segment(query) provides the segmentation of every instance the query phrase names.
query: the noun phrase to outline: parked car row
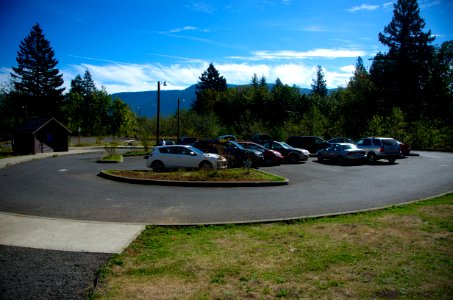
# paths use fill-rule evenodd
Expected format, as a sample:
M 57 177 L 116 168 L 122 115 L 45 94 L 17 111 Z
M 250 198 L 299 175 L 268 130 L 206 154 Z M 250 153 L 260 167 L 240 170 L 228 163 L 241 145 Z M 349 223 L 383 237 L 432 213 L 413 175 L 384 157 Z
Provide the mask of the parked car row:
M 317 157 L 318 161 L 333 160 L 341 164 L 350 161 L 364 161 L 375 162 L 382 159 L 387 159 L 392 163 L 400 157 L 402 153 L 408 154 L 411 149 L 402 143 L 391 138 L 375 137 L 362 138 L 356 143 L 347 138 L 336 138 L 326 141 L 320 137 L 310 136 L 294 136 L 289 138 L 287 143 L 280 141 L 273 141 L 269 136 L 263 135 L 256 136 L 256 142 L 248 141 L 237 141 L 234 135 L 225 135 L 213 140 L 199 140 L 195 138 L 181 138 L 179 143 L 163 143 L 159 146 L 156 146 L 149 156 L 147 162 L 147 166 L 157 171 L 168 169 L 186 168 L 209 169 L 219 169 L 227 167 L 253 167 L 278 165 L 283 162 L 294 163 L 307 161 L 311 154 Z

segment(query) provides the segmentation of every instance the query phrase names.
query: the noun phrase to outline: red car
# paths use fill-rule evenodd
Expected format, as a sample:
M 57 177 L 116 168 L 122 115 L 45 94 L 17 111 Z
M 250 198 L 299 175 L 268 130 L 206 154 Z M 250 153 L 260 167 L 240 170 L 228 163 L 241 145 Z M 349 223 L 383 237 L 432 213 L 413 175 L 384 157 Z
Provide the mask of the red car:
M 403 156 L 408 156 L 411 150 L 411 148 L 409 144 L 404 143 L 397 140 L 397 142 L 400 146 L 400 151 Z
M 280 165 L 284 158 L 280 152 L 273 150 L 268 149 L 263 146 L 253 142 L 238 142 L 240 145 L 246 149 L 254 150 L 262 152 L 264 157 L 264 164 L 269 166 L 270 165 Z

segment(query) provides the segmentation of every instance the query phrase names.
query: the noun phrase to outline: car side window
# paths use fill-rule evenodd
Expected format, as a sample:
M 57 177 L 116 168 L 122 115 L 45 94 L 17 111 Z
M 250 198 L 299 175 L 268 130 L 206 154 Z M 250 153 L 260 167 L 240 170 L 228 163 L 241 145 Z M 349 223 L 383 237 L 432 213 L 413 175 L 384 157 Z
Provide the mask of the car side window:
M 272 145 L 273 150 L 274 149 L 281 149 L 282 147 L 280 144 L 274 143 Z
M 190 155 L 191 153 L 190 149 L 188 149 L 184 147 L 178 147 L 179 153 L 183 155 Z
M 178 150 L 177 148 L 179 147 L 171 147 L 167 148 L 167 153 L 170 154 L 178 154 Z
M 373 139 L 373 144 L 377 146 L 381 146 L 381 143 L 379 139 Z
M 368 139 L 364 139 L 362 143 L 362 145 L 366 146 L 370 146 L 371 145 L 371 141 Z

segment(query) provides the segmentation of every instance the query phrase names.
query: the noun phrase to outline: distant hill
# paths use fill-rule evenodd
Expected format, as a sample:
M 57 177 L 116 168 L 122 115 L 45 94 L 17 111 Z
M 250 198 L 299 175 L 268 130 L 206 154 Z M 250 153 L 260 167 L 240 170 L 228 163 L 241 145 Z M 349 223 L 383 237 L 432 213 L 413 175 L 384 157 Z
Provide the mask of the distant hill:
M 141 116 L 152 117 L 156 115 L 157 109 L 157 91 L 145 91 L 141 92 L 125 92 L 112 94 L 112 99 L 119 98 L 129 105 L 138 116 L 139 112 Z M 191 105 L 196 98 L 195 93 L 196 85 L 193 85 L 184 90 L 165 90 L 161 89 L 160 94 L 160 108 L 161 116 L 168 116 L 176 113 L 177 109 L 177 104 L 178 96 L 180 99 L 180 109 L 190 109 Z
M 157 91 L 145 91 L 141 92 L 125 92 L 112 94 L 112 99 L 119 98 L 129 105 L 134 112 L 138 115 L 149 117 L 155 117 L 157 110 Z M 178 96 L 180 99 L 180 109 L 190 109 L 196 98 L 196 85 L 193 85 L 183 90 L 169 90 L 161 89 L 160 100 L 160 108 L 161 116 L 168 116 L 176 113 L 177 109 L 177 104 Z M 300 88 L 300 94 L 311 94 L 311 89 L 305 88 Z M 228 87 L 237 87 L 240 85 L 228 85 Z M 335 90 L 337 89 L 329 89 L 329 94 Z M 270 90 L 274 84 L 268 84 Z

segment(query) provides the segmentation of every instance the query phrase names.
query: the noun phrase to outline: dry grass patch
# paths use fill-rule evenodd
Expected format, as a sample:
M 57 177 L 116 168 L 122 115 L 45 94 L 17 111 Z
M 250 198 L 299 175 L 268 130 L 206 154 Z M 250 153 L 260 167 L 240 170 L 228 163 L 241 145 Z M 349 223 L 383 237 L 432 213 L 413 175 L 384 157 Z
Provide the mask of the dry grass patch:
M 284 223 L 195 227 L 150 227 L 122 254 L 111 260 L 94 298 L 117 299 L 131 298 L 162 299 L 332 299 L 368 298 L 383 299 L 406 298 L 425 298 L 448 299 L 453 293 L 453 232 L 451 225 L 453 217 L 453 194 L 442 198 L 376 212 Z
M 234 182 L 249 182 L 272 181 L 285 181 L 286 179 L 279 176 L 253 169 L 241 168 L 237 168 L 235 169 L 207 170 L 195 170 L 189 171 L 183 170 L 163 172 L 155 172 L 151 170 L 107 170 L 108 173 L 117 176 L 135 179 L 169 180 L 180 181 L 211 181 Z

